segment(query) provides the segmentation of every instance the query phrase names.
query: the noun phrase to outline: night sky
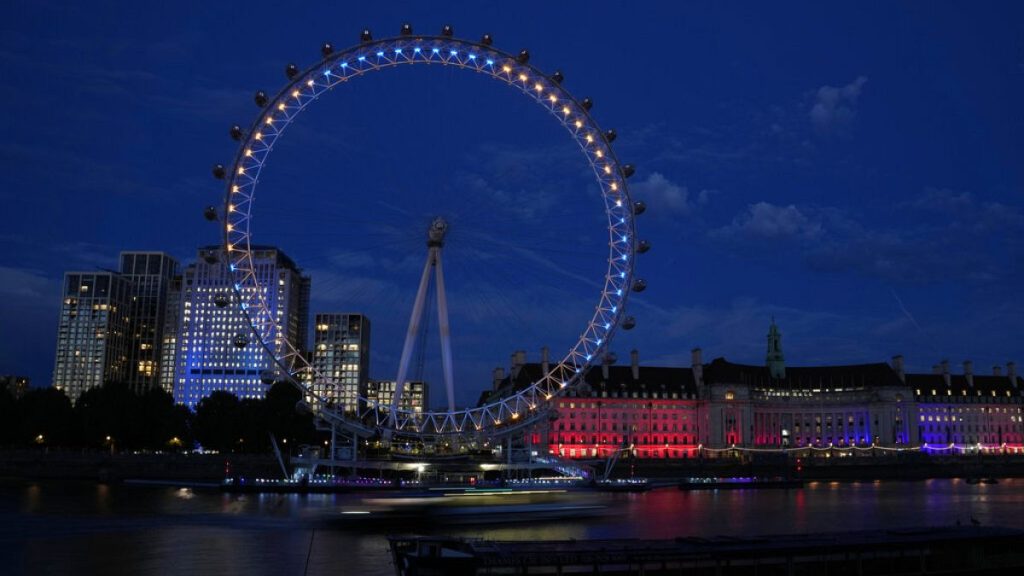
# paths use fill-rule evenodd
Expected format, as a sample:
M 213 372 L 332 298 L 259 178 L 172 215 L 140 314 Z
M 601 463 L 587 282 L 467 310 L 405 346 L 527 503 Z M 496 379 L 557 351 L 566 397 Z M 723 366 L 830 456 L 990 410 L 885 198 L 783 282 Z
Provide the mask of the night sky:
M 227 128 L 254 119 L 253 92 L 283 87 L 285 65 L 313 66 L 324 41 L 347 48 L 366 26 L 379 38 L 395 35 L 404 21 L 426 35 L 452 23 L 457 36 L 473 40 L 488 32 L 503 51 L 529 49 L 538 68 L 563 71 L 572 94 L 593 97 L 596 121 L 617 131 L 616 153 L 637 167 L 630 191 L 650 208 L 639 220 L 640 235 L 654 244 L 636 268 L 650 287 L 629 301 L 638 328 L 618 334 L 613 345 L 622 363 L 636 347 L 644 364 L 687 365 L 692 347 L 739 362 L 763 363 L 768 323 L 777 319 L 790 365 L 878 362 L 903 353 L 911 370 L 926 371 L 938 361 L 973 359 L 977 372 L 1024 356 L 1024 4 L 909 2 L 837 7 L 815 3 L 525 2 L 439 6 L 369 3 L 320 6 L 204 3 L 61 3 L 8 1 L 0 11 L 0 83 L 3 225 L 0 234 L 0 372 L 29 375 L 37 387 L 50 384 L 63 271 L 115 268 L 120 250 L 162 250 L 191 263 L 199 246 L 219 242 L 218 229 L 202 219 L 203 206 L 222 202 L 222 186 L 209 175 L 214 162 L 229 164 L 235 150 Z M 445 257 L 461 403 L 469 402 L 517 347 L 535 361 L 542 345 L 564 354 L 593 312 L 607 256 L 602 206 L 582 155 L 558 123 L 514 89 L 470 72 L 435 66 L 392 69 L 352 82 L 312 105 L 277 145 L 257 192 L 253 240 L 282 247 L 313 279 L 312 311 L 363 311 L 373 322 L 372 376 L 391 379 L 425 252 L 423 230 L 435 214 L 453 222 Z M 421 375 L 438 384 L 436 321 L 429 326 Z

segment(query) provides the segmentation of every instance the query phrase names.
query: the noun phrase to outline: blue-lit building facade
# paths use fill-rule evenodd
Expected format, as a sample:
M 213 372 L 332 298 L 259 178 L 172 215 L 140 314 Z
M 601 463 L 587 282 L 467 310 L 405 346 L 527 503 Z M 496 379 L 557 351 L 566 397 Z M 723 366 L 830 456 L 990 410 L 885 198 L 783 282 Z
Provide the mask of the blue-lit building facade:
M 181 279 L 180 293 L 172 298 L 179 306 L 174 358 L 173 391 L 175 401 L 193 408 L 201 399 L 218 390 L 230 392 L 241 398 L 263 398 L 267 388 L 260 376 L 269 371 L 280 377 L 279 370 L 272 358 L 252 334 L 250 324 L 237 304 L 232 285 L 234 281 L 222 262 L 220 247 L 211 246 L 199 249 L 197 262 L 187 267 Z M 272 246 L 252 247 L 256 277 L 255 286 L 244 290 L 261 290 L 280 332 L 272 337 L 268 343 L 279 354 L 286 340 L 300 350 L 305 350 L 308 327 L 310 281 L 284 252 Z M 244 346 L 237 346 L 235 340 L 240 334 L 249 340 Z M 266 322 L 269 318 L 256 318 L 255 322 Z
M 692 351 L 690 367 L 641 367 L 637 350 L 632 352 L 630 366 L 605 364 L 588 372 L 583 383 L 554 400 L 550 418 L 528 429 L 523 443 L 556 456 L 582 459 L 605 458 L 617 451 L 626 457 L 660 459 L 727 456 L 758 452 L 821 451 L 846 457 L 875 450 L 919 450 L 934 454 L 957 454 L 983 452 L 1024 453 L 1024 383 L 1012 362 L 985 375 L 975 374 L 969 361 L 960 374 L 952 374 L 946 362 L 936 366 L 930 374 L 907 374 L 902 355 L 887 362 L 837 366 L 786 367 L 781 350 L 781 336 L 773 323 L 765 365 L 738 364 L 719 357 L 705 364 L 700 348 Z M 527 363 L 522 353 L 516 353 L 508 377 L 498 368 L 493 389 L 480 397 L 483 404 L 538 379 L 544 372 L 544 363 Z

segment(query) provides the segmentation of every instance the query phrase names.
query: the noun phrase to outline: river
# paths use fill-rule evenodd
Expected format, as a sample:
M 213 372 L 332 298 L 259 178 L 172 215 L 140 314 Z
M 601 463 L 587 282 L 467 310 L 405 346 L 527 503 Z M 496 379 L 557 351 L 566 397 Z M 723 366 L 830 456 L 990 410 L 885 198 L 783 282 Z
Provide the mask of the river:
M 392 575 L 385 532 L 403 532 L 403 526 L 372 530 L 326 529 L 318 517 L 361 502 L 358 495 L 227 495 L 215 491 L 92 483 L 0 481 L 0 574 L 158 574 L 165 575 L 238 574 L 254 575 L 303 574 L 309 558 L 308 575 Z M 569 494 L 567 499 L 595 501 L 608 507 L 600 517 L 543 523 L 505 524 L 499 515 L 487 526 L 430 529 L 431 533 L 502 539 L 666 538 L 681 536 L 744 535 L 817 532 L 894 527 L 980 523 L 1024 529 L 1024 479 L 1003 479 L 998 485 L 970 484 L 960 480 L 933 480 L 906 482 L 814 482 L 796 490 L 679 491 L 673 488 L 634 494 Z

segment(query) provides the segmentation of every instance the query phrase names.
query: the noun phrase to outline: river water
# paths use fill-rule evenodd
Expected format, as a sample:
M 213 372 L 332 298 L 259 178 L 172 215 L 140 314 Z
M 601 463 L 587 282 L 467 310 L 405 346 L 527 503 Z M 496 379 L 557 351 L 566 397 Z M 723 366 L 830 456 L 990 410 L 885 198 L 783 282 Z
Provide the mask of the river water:
M 409 533 L 403 526 L 350 530 L 326 527 L 321 517 L 364 502 L 359 495 L 226 495 L 215 491 L 87 483 L 7 481 L 0 483 L 0 574 L 158 574 L 177 575 L 222 574 L 271 575 L 305 573 L 313 575 L 392 575 L 385 533 Z M 608 507 L 600 517 L 517 524 L 504 523 L 500 514 L 485 526 L 416 528 L 415 532 L 503 539 L 667 538 L 679 536 L 744 535 L 817 532 L 896 527 L 968 524 L 972 521 L 1024 529 L 1024 479 L 1004 479 L 997 485 L 969 485 L 962 480 L 934 480 L 907 482 L 814 482 L 794 490 L 681 491 L 673 488 L 634 494 L 570 494 L 563 497 L 572 502 L 594 502 Z

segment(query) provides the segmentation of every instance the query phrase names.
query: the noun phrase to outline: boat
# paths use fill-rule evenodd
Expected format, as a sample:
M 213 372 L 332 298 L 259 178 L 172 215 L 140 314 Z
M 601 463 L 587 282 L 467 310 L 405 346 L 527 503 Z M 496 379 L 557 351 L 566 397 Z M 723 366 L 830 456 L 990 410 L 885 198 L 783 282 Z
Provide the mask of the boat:
M 644 492 L 649 490 L 653 487 L 647 478 L 630 478 L 628 479 L 607 479 L 595 481 L 592 486 L 595 490 L 607 492 Z
M 711 478 L 688 478 L 678 484 L 679 490 L 736 490 L 759 489 L 789 489 L 802 488 L 804 484 L 803 480 L 797 479 L 789 479 L 778 477 L 769 478 L 755 477 L 733 477 L 721 478 L 713 477 Z
M 585 518 L 606 515 L 608 507 L 584 497 L 578 492 L 571 493 L 564 489 L 544 490 L 497 488 L 493 489 L 456 489 L 444 491 L 425 491 L 412 495 L 394 497 L 366 498 L 357 503 L 330 510 L 320 515 L 320 519 L 330 527 L 342 529 L 433 527 L 440 525 L 461 525 L 549 521 Z

